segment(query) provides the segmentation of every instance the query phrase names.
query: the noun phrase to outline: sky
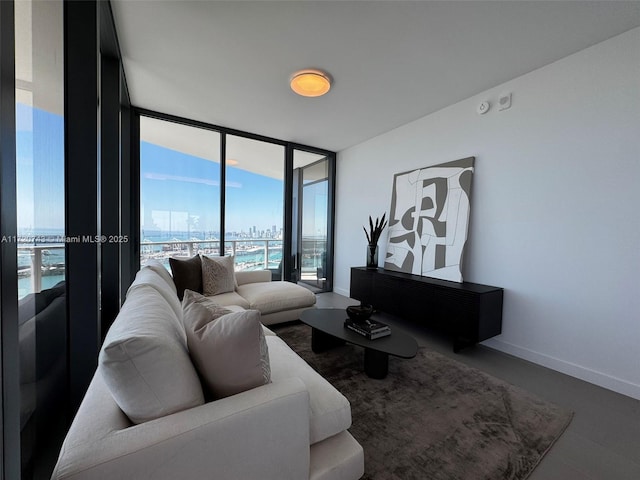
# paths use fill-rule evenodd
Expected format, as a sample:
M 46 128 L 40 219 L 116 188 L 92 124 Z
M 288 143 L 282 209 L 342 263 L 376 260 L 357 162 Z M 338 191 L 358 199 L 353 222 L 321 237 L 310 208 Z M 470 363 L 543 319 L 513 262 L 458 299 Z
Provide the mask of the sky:
M 220 179 L 219 164 L 214 162 L 148 143 L 141 142 L 141 207 L 142 227 L 145 231 L 159 228 L 165 231 L 210 231 L 219 232 L 220 228 Z M 226 232 L 248 232 L 254 225 L 258 231 L 271 230 L 274 224 L 279 232 L 283 222 L 283 181 L 255 174 L 233 167 L 227 167 L 225 196 Z
M 141 141 L 141 226 L 145 233 L 160 229 L 169 232 L 220 232 L 220 164 Z M 64 122 L 62 116 L 18 103 L 16 107 L 16 131 L 18 226 L 19 232 L 38 232 L 51 229 L 64 229 Z M 283 181 L 252 173 L 233 167 L 228 167 L 226 182 L 226 232 L 247 232 L 255 226 L 258 232 L 275 228 L 278 233 L 283 225 Z M 325 208 L 320 205 L 315 214 L 324 232 L 326 221 Z M 326 187 L 320 194 L 326 195 Z
M 17 102 L 16 109 L 17 207 L 18 231 L 41 229 L 64 229 L 64 124 L 61 116 L 22 104 Z

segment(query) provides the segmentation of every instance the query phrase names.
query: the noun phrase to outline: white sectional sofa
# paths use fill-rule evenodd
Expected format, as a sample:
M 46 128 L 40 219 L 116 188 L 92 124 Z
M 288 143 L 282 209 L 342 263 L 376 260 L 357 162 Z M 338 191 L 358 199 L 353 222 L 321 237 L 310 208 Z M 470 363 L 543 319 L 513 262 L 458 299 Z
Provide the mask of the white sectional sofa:
M 141 269 L 127 294 L 127 298 L 105 341 L 100 364 L 63 444 L 52 479 L 132 479 L 303 480 L 356 480 L 364 474 L 363 450 L 347 430 L 352 423 L 349 401 L 266 327 L 257 326 L 258 330 L 263 329 L 270 367 L 270 383 L 213 401 L 205 401 L 202 391 L 193 393 L 194 399 L 187 405 L 177 409 L 171 405 L 175 398 L 200 387 L 198 376 L 189 356 L 180 303 L 170 276 L 162 266 L 154 265 Z M 153 411 L 155 419 L 135 423 L 123 412 L 121 399 L 132 390 L 141 393 L 132 408 Z M 255 281 L 239 284 L 238 292 L 251 305 L 258 295 L 249 288 L 241 289 Z M 118 364 L 113 355 L 114 348 L 119 355 L 126 354 L 127 360 Z M 113 371 L 126 381 L 114 380 Z M 269 307 L 265 306 L 265 316 L 269 315 Z
M 307 289 L 294 283 L 283 281 L 272 281 L 272 272 L 268 270 L 234 272 L 234 257 L 208 257 L 204 255 L 196 255 L 190 258 L 184 257 L 175 257 L 168 259 L 179 298 L 182 299 L 184 290 L 188 289 L 211 297 L 217 303 L 224 306 L 237 306 L 247 309 L 254 309 L 261 312 L 261 322 L 266 325 L 291 321 L 299 319 L 301 311 L 315 306 L 316 299 L 314 294 Z M 206 282 L 212 271 L 217 280 L 211 282 Z

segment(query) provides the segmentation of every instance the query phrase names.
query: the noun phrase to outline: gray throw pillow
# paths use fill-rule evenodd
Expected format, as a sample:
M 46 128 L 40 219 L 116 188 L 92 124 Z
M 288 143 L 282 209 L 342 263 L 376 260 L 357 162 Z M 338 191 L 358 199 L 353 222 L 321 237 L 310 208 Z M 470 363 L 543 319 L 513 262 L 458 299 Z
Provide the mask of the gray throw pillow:
M 199 293 L 203 293 L 202 276 L 202 264 L 199 254 L 189 259 L 174 258 L 170 258 L 169 262 L 171 269 L 174 283 L 176 287 L 178 298 L 182 301 L 184 293 L 184 289 L 188 289 Z
M 202 255 L 202 293 L 205 295 L 215 295 L 234 291 L 237 285 L 235 277 L 234 264 L 234 259 L 232 256 L 216 257 L 209 257 Z

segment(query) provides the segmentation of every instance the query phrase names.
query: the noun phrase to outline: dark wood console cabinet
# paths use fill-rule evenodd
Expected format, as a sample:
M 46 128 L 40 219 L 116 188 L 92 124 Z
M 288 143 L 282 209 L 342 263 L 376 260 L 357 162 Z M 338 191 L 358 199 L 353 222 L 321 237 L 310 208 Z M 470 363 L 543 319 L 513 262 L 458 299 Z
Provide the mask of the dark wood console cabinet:
M 501 333 L 502 317 L 503 288 L 494 287 L 466 282 L 460 283 L 380 269 L 368 269 L 364 267 L 353 267 L 351 271 L 350 297 L 374 306 L 377 310 L 441 330 L 451 335 L 453 339 L 454 352 Z

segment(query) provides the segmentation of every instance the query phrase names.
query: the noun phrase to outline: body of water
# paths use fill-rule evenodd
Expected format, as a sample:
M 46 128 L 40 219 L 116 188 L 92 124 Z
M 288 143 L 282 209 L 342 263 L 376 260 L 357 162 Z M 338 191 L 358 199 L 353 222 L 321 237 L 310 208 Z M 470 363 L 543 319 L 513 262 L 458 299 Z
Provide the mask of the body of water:
M 40 254 L 42 267 L 41 288 L 46 289 L 65 279 L 65 256 L 64 243 L 55 241 L 63 236 L 63 230 L 49 230 L 36 233 L 24 232 L 19 236 L 24 240 L 33 240 L 29 242 L 19 242 L 18 259 L 19 276 L 18 281 L 19 299 L 33 291 L 31 273 L 32 255 Z M 211 234 L 202 234 L 198 237 L 192 232 L 173 232 L 170 237 L 168 233 L 144 236 L 141 245 L 140 261 L 142 266 L 150 259 L 157 259 L 169 270 L 169 257 L 189 257 L 197 253 L 213 256 L 219 255 L 220 241 Z M 236 270 L 256 270 L 265 268 L 276 270 L 281 267 L 283 240 L 270 239 L 226 238 L 225 243 L 225 256 L 234 254 L 233 244 L 235 244 L 235 258 Z M 311 271 L 324 266 L 325 241 L 313 240 L 307 241 L 303 240 L 302 269 Z M 268 246 L 268 258 L 265 259 Z
M 19 299 L 33 292 L 31 269 L 34 255 L 40 254 L 42 268 L 41 289 L 49 288 L 65 279 L 65 256 L 64 243 L 60 240 L 63 236 L 63 230 L 47 230 L 38 232 L 24 231 L 20 233 L 18 256 L 18 283 Z M 186 232 L 174 232 L 171 238 L 166 234 L 144 237 L 141 247 L 141 264 L 152 258 L 157 259 L 169 269 L 169 257 L 184 256 L 197 253 L 214 256 L 219 255 L 219 240 L 210 237 L 210 242 L 200 243 L 205 237 L 198 238 Z M 235 261 L 237 270 L 279 269 L 282 258 L 282 240 L 237 239 L 226 240 L 225 255 L 232 255 L 232 242 L 236 242 Z M 269 249 L 267 261 L 265 263 L 266 241 Z

